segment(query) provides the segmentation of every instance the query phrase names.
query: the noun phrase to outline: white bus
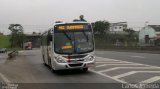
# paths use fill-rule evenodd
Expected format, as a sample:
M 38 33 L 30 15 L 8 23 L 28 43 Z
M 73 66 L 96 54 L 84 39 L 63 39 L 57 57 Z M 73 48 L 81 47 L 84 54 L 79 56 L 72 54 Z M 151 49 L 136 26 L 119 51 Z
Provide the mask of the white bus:
M 95 49 L 94 40 L 93 30 L 91 24 L 86 22 L 73 22 L 71 23 L 57 23 L 51 28 L 47 31 L 43 33 L 41 38 L 42 42 L 41 41 L 42 46 L 41 47 L 42 51 L 42 55 L 43 59 L 45 65 L 49 66 L 53 71 L 65 69 L 82 69 L 83 71 L 87 71 L 88 69 L 88 67 L 93 67 L 95 64 L 95 57 L 94 53 Z

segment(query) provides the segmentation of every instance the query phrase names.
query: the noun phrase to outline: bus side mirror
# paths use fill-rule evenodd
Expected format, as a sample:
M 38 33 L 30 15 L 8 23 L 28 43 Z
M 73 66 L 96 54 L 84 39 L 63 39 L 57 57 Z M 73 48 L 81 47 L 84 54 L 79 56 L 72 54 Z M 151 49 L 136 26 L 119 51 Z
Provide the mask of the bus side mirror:
M 52 35 L 48 35 L 48 40 L 51 41 L 52 41 Z

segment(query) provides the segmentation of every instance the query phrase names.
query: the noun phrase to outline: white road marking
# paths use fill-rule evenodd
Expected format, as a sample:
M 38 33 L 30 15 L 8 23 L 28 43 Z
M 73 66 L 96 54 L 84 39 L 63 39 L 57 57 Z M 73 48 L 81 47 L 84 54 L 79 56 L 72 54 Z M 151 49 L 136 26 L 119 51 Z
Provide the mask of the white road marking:
M 109 61 L 121 61 L 119 60 L 113 59 L 101 57 L 96 56 L 97 59 L 98 57 L 97 62 L 98 60 L 98 59 L 106 61 L 106 60 Z
M 144 59 L 146 57 L 140 56 L 130 56 L 132 57 L 139 58 L 143 58 Z
M 11 83 L 1 72 L 0 74 L 1 79 L 2 78 L 5 83 Z
M 96 72 L 98 71 L 90 70 L 91 71 L 102 76 L 109 78 L 121 83 L 128 83 L 126 82 L 123 80 L 123 81 L 119 79 L 114 78 L 110 76 L 106 75 L 102 73 Z
M 138 63 L 132 62 L 130 62 L 128 63 L 139 64 L 146 66 L 147 66 L 158 67 L 156 66 L 150 65 Z M 100 58 L 104 60 L 106 59 L 109 60 L 109 58 L 97 57 L 97 56 L 95 57 Z M 124 62 L 129 62 L 127 61 L 123 61 L 114 59 L 110 59 L 112 60 Z
M 102 72 L 100 73 L 105 72 L 121 69 L 160 69 L 160 67 L 116 67 L 112 68 L 104 70 L 99 71 L 97 72 Z
M 96 60 L 96 62 L 119 62 L 121 60 Z
M 114 76 L 112 77 L 117 79 L 123 77 L 124 77 L 135 74 L 136 73 L 160 73 L 160 71 L 133 71 L 129 72 L 122 74 Z
M 107 66 L 110 65 L 124 65 L 129 66 L 130 65 L 134 66 L 143 65 L 144 67 L 146 66 L 142 64 L 138 64 L 134 63 L 136 64 L 104 64 L 96 66 L 96 68 L 101 67 Z
M 141 83 L 152 83 L 156 81 L 160 80 L 160 76 L 157 76 L 150 78 L 140 82 Z
M 95 66 L 96 68 L 101 67 L 107 66 L 105 65 L 107 64 L 103 64 L 101 65 Z
M 126 62 L 121 61 L 117 62 L 95 62 L 98 63 L 129 63 L 131 62 Z
M 104 72 L 110 71 L 112 70 L 116 70 L 121 68 L 128 69 L 160 69 L 160 67 L 151 65 L 144 64 L 131 62 L 125 61 L 118 60 L 114 59 L 105 58 L 101 57 L 96 57 L 98 61 L 98 63 L 109 63 L 111 64 L 105 64 L 104 64 L 96 66 L 97 67 L 101 67 L 111 65 L 133 65 L 137 66 L 135 65 L 141 65 L 145 67 L 126 67 L 128 66 L 124 67 L 115 67 L 108 69 L 99 71 L 91 70 L 93 72 L 101 75 L 105 77 L 107 77 L 122 83 L 128 83 L 124 80 L 118 78 L 120 78 L 124 77 L 138 73 L 160 73 L 160 71 L 132 71 L 118 75 L 114 76 L 113 77 L 103 73 Z M 157 77 L 157 76 L 153 78 L 152 78 L 142 81 L 142 83 L 145 82 L 153 82 L 159 80 L 160 80 L 160 76 Z M 120 61 L 122 63 L 122 62 L 125 63 L 132 63 L 130 64 L 116 64 L 115 62 L 117 61 L 117 62 Z M 138 56 L 133 56 L 131 57 L 140 58 L 144 58 L 146 57 Z M 113 62 L 115 63 L 112 63 L 111 62 Z M 110 61 L 112 61 L 110 62 L 109 61 Z
M 129 72 L 115 76 L 112 78 L 116 78 L 116 79 L 127 76 L 137 73 L 138 72 L 132 71 L 130 72 Z

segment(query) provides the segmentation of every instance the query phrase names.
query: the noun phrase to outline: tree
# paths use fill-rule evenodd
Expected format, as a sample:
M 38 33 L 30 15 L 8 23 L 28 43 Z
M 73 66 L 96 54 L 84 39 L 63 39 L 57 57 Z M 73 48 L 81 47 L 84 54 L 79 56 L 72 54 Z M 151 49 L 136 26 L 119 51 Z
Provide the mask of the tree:
M 129 34 L 133 34 L 135 31 L 131 28 L 127 28 L 129 29 L 122 29 Z
M 138 34 L 136 34 L 136 30 L 135 32 L 132 28 L 127 28 L 129 29 L 124 29 L 124 31 L 128 33 L 126 36 L 126 43 L 128 44 L 129 43 L 133 45 L 136 45 L 138 41 L 137 37 L 138 39 Z
M 32 34 L 38 34 L 36 32 L 32 32 Z
M 9 28 L 8 28 L 11 32 L 12 37 L 11 38 L 11 47 L 23 47 L 23 26 L 22 28 L 21 24 L 10 24 Z
M 95 33 L 99 33 L 100 35 L 104 35 L 108 30 L 109 32 L 109 24 L 110 26 L 109 22 L 108 22 L 104 20 L 105 21 L 97 21 L 93 23 L 92 24 L 93 28 Z

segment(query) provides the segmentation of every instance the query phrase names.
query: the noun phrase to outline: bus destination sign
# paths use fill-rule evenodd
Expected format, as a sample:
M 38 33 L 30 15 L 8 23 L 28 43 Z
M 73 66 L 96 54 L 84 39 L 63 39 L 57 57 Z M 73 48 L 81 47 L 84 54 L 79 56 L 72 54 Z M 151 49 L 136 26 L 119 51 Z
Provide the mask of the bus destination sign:
M 77 30 L 88 29 L 88 26 L 86 25 L 64 25 L 56 27 L 59 29 L 57 30 Z

